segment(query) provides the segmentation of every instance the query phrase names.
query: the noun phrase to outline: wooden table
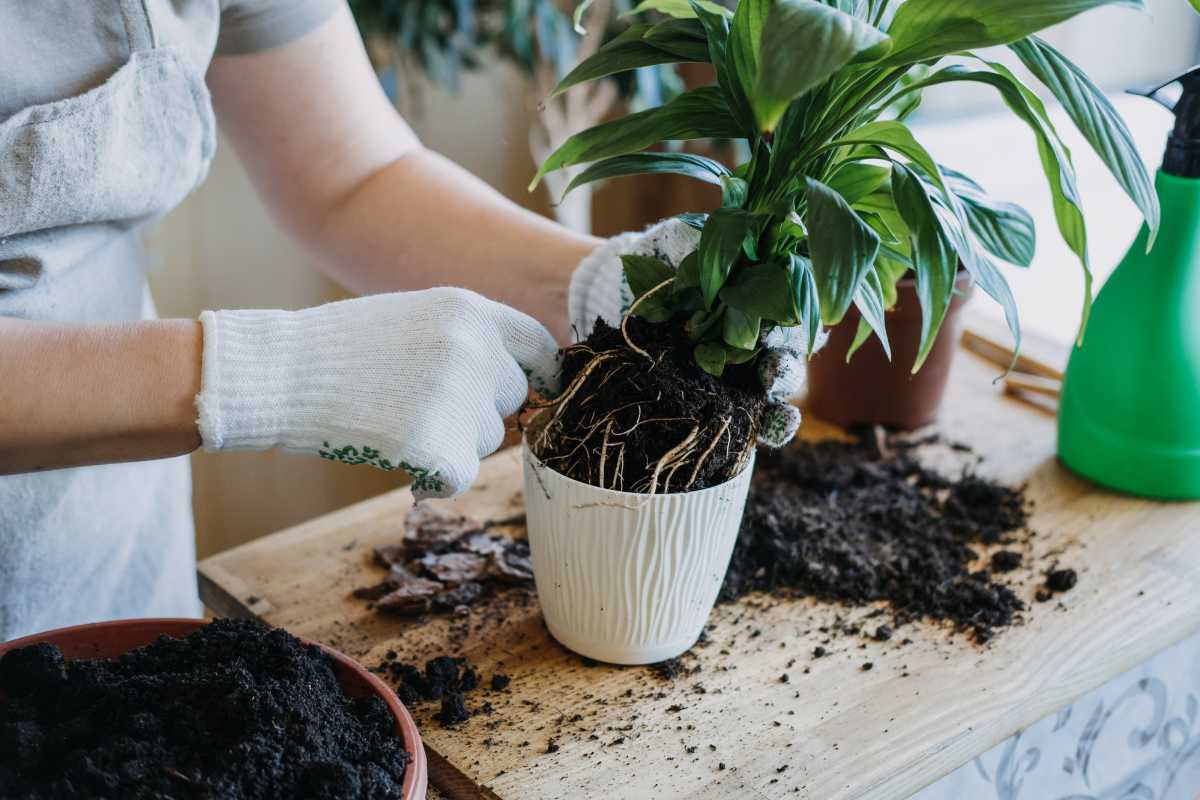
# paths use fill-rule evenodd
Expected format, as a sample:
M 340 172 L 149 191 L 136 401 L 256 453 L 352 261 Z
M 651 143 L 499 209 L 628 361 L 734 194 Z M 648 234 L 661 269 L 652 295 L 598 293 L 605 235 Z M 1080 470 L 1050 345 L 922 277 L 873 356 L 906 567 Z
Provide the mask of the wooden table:
M 714 611 L 708 644 L 693 651 L 698 673 L 667 681 L 646 668 L 589 666 L 548 637 L 535 603 L 511 603 L 507 618 L 485 612 L 418 625 L 376 615 L 348 593 L 381 578 L 369 555 L 373 546 L 398 539 L 412 495 L 401 489 L 207 559 L 199 567 L 203 600 L 219 614 L 255 616 L 306 637 L 330 643 L 371 666 L 393 648 L 411 662 L 440 652 L 467 656 L 486 678 L 500 670 L 513 678 L 508 693 L 476 692 L 471 703 L 491 702 L 497 711 L 449 731 L 432 720 L 430 707 L 417 709 L 435 783 L 447 796 L 532 800 L 610 796 L 628 798 L 904 798 L 1029 724 L 1200 628 L 1200 504 L 1162 504 L 1108 493 L 1072 476 L 1055 461 L 1053 415 L 1000 394 L 994 367 L 963 353 L 948 392 L 943 431 L 988 456 L 979 470 L 1028 487 L 1035 504 L 1033 549 L 1041 566 L 1058 555 L 1080 573 L 1079 585 L 1056 602 L 1033 604 L 1024 622 L 981 648 L 935 624 L 907 625 L 888 643 L 844 636 L 833 639 L 828 657 L 812 659 L 813 648 L 827 639 L 819 627 L 862 619 L 870 609 L 849 610 L 805 601 L 779 602 L 756 596 Z M 508 449 L 485 461 L 477 487 L 443 506 L 479 518 L 508 517 L 522 508 L 519 452 Z M 1018 576 L 1022 596 L 1031 600 L 1040 575 Z M 820 426 L 808 423 L 804 435 L 819 436 Z

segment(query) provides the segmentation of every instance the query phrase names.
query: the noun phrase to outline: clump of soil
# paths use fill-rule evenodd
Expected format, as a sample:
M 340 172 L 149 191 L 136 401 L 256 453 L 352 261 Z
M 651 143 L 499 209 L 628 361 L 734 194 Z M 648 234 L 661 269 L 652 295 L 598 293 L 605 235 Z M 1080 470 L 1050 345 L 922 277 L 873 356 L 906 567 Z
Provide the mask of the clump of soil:
M 988 571 L 970 569 L 978 554 L 971 545 L 1005 543 L 1028 522 L 1027 503 L 1022 489 L 1008 487 L 969 472 L 954 480 L 923 466 L 911 444 L 868 436 L 856 442 L 823 441 L 781 451 L 761 453 L 738 540 L 720 596 L 728 601 L 755 590 L 861 605 L 887 600 L 898 625 L 922 617 L 951 621 L 984 642 L 1000 627 L 1010 625 L 1025 606 L 1011 588 Z M 1016 568 L 1021 559 L 1000 555 L 991 562 L 994 574 Z
M 758 418 L 767 398 L 751 365 L 729 366 L 719 379 L 698 367 L 693 357 L 694 343 L 677 323 L 654 324 L 632 316 L 625 325 L 629 338 L 643 353 L 632 350 L 621 331 L 598 320 L 590 337 L 563 352 L 563 393 L 545 409 L 546 423 L 532 433 L 532 449 L 544 463 L 565 476 L 603 488 L 654 494 L 695 490 L 722 483 L 738 473 L 756 443 Z
M 491 713 L 491 703 L 486 703 L 476 710 L 467 705 L 466 694 L 479 688 L 481 684 L 479 673 L 464 659 L 441 655 L 427 661 L 423 670 L 415 665 L 386 660 L 373 670 L 390 677 L 395 684 L 397 694 L 405 705 L 414 707 L 421 702 L 441 702 L 440 710 L 435 716 L 444 727 L 453 727 L 466 721 L 477 713 Z M 501 692 L 509 686 L 510 676 L 498 673 L 489 680 L 492 692 Z
M 404 538 L 395 544 L 374 548 L 374 560 L 389 571 L 380 583 L 354 590 L 354 597 L 371 601 L 375 609 L 386 614 L 413 616 L 431 612 L 449 613 L 468 607 L 491 595 L 497 588 L 533 584 L 533 574 L 528 543 L 492 529 L 501 523 L 491 524 L 466 517 L 442 514 L 426 504 L 417 504 L 406 516 Z
M 65 661 L 59 649 L 46 643 L 11 651 L 0 662 L 0 762 L 0 796 L 36 798 L 236 798 L 248 800 L 287 797 L 326 798 L 399 798 L 409 758 L 386 705 L 377 697 L 349 699 L 343 693 L 327 655 L 282 631 L 244 620 L 219 620 L 179 640 L 166 637 L 114 660 Z

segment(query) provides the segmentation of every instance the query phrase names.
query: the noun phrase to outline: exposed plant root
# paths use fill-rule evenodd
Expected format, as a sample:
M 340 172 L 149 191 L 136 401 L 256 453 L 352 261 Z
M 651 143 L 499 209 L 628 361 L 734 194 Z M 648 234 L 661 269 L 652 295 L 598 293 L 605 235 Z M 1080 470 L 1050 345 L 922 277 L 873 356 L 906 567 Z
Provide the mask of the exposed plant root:
M 636 299 L 622 318 L 620 326 L 621 333 L 628 347 L 648 360 L 654 362 L 649 353 L 641 348 L 633 342 L 628 333 L 627 324 L 637 307 L 648 298 L 673 282 L 674 277 L 672 276 L 649 290 Z
M 653 325 L 640 318 L 626 319 L 627 331 L 600 323 L 587 342 L 564 350 L 564 390 L 556 399 L 536 406 L 542 410 L 527 432 L 532 453 L 559 473 L 604 489 L 650 494 L 688 491 L 718 484 L 738 473 L 755 444 L 757 420 L 766 397 L 751 370 L 717 379 L 696 367 L 692 354 L 694 344 L 677 325 Z M 635 351 L 626 335 L 644 344 Z

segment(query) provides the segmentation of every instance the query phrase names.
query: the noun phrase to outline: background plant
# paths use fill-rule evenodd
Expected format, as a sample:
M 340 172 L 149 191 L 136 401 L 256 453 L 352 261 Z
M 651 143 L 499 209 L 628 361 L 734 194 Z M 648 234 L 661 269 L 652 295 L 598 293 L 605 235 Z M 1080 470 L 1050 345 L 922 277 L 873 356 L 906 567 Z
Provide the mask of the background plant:
M 659 105 L 677 94 L 683 88 L 670 63 L 656 64 L 608 75 L 586 86 L 578 84 L 547 100 L 556 84 L 578 60 L 585 59 L 645 14 L 634 13 L 631 0 L 589 0 L 579 6 L 576 15 L 555 0 L 351 0 L 350 6 L 378 67 L 395 69 L 398 75 L 423 73 L 437 87 L 455 93 L 460 87 L 463 74 L 496 63 L 496 57 L 515 66 L 527 81 L 539 112 L 531 121 L 529 149 L 536 163 L 542 162 L 575 131 L 594 125 L 624 105 L 636 108 Z M 591 192 L 587 188 L 566 198 L 553 207 L 557 219 L 568 227 L 585 232 L 591 228 Z M 548 189 L 555 201 L 563 197 L 567 185 L 580 169 L 569 167 L 548 179 Z
M 1141 0 L 741 0 L 734 12 L 704 0 L 646 0 L 637 8 L 664 13 L 663 22 L 635 24 L 580 63 L 553 91 L 557 95 L 585 82 L 651 65 L 691 61 L 713 64 L 717 84 L 690 90 L 661 105 L 570 136 L 542 165 L 530 188 L 555 170 L 589 164 L 569 182 L 568 191 L 591 181 L 648 172 L 675 172 L 722 186 L 723 205 L 709 215 L 684 215 L 701 232 L 698 249 L 675 269 L 649 258 L 625 258 L 626 277 L 639 300 L 633 312 L 653 321 L 684 320 L 700 366 L 718 376 L 727 364 L 754 360 L 765 329 L 800 325 L 811 346 L 822 324 L 837 324 L 853 304 L 862 315 L 852 352 L 874 332 L 890 357 L 883 313 L 895 302 L 895 282 L 912 270 L 923 317 L 921 344 L 912 370 L 921 368 L 948 309 L 960 263 L 984 292 L 1000 303 L 1017 344 L 1020 339 L 1018 309 L 995 259 L 1027 267 L 1034 253 L 1035 230 L 1027 211 L 991 197 L 969 177 L 939 165 L 906 125 L 926 89 L 950 82 L 970 82 L 999 93 L 1010 111 L 1028 125 L 1051 193 L 1058 230 L 1081 263 L 1085 278 L 1081 336 L 1092 298 L 1086 231 L 1071 158 L 1038 96 L 1005 66 L 977 55 L 975 49 L 1006 44 L 1057 100 L 1141 212 L 1153 238 L 1160 220 L 1156 194 L 1126 127 L 1105 96 L 1076 65 L 1034 34 L 1102 4 L 1141 6 Z M 743 139 L 751 156 L 734 169 L 695 154 L 644 151 L 661 143 L 709 137 Z

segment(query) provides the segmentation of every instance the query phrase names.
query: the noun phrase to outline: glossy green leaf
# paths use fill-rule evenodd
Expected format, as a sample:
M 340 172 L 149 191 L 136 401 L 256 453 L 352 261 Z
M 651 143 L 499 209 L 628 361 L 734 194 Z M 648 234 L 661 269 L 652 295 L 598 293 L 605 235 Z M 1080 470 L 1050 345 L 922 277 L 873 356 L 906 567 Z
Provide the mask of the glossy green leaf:
M 643 40 L 643 36 L 653 27 L 647 24 L 635 24 L 599 48 L 592 55 L 581 62 L 556 85 L 550 97 L 556 96 L 576 85 L 608 76 L 642 67 L 688 60 L 671 51 L 657 47 Z M 707 58 L 707 48 L 703 47 L 699 60 Z
M 732 308 L 773 323 L 789 323 L 795 321 L 792 291 L 788 270 L 772 263 L 754 265 L 741 270 L 720 292 L 720 298 Z
M 861 318 L 878 337 L 889 361 L 891 360 L 891 349 L 887 334 L 885 317 L 886 309 L 882 278 L 875 266 L 866 274 L 854 296 L 854 304 L 860 314 Z M 853 351 L 847 352 L 847 362 Z
M 808 207 L 807 222 L 812 269 L 819 295 L 822 318 L 825 324 L 832 325 L 840 321 L 849 307 L 861 282 L 871 267 L 879 249 L 879 237 L 858 215 L 842 197 L 826 185 L 810 178 L 806 180 Z
M 872 26 L 835 8 L 810 0 L 774 0 L 762 29 L 757 77 L 750 99 L 759 127 L 771 132 L 792 100 L 822 82 L 863 53 L 882 51 L 888 44 L 888 37 Z
M 665 173 L 685 175 L 711 184 L 723 185 L 723 178 L 729 175 L 729 170 L 717 161 L 694 154 L 678 152 L 640 152 L 616 156 L 592 163 L 575 177 L 564 192 L 564 196 L 579 186 L 599 180 L 642 174 L 660 174 Z
M 853 356 L 870 337 L 873 331 L 871 326 L 864 317 L 860 316 L 858 320 L 855 336 L 847 350 L 846 357 L 846 363 L 850 363 Z
M 967 50 L 1011 43 L 1094 8 L 1112 4 L 1142 8 L 1142 0 L 906 0 L 898 9 L 887 31 L 893 40 L 893 49 L 883 63 L 897 65 L 913 63 Z
M 703 229 L 698 250 L 699 257 L 700 284 L 707 307 L 711 307 L 726 281 L 734 263 L 741 253 L 743 241 L 751 230 L 752 216 L 748 213 L 738 209 L 721 208 L 711 214 Z
M 726 346 L 726 365 L 735 365 L 747 363 L 754 358 L 760 353 L 761 348 L 756 348 L 748 350 L 731 346 Z
M 890 167 L 873 164 L 850 162 L 842 165 L 828 181 L 828 185 L 852 205 L 881 186 L 889 179 Z
M 1054 48 L 1039 38 L 1033 36 L 1010 45 L 1028 70 L 1050 90 L 1126 194 L 1140 210 L 1149 228 L 1148 248 L 1153 245 L 1160 221 L 1160 211 L 1157 194 L 1128 128 L 1105 94 L 1074 64 Z
M 695 18 L 696 14 L 689 0 L 643 0 L 633 8 L 621 16 L 631 16 L 650 11 L 655 11 L 676 18 Z M 723 6 L 711 0 L 693 0 L 707 11 L 727 17 L 732 16 L 732 12 Z
M 708 373 L 717 377 L 722 376 L 727 360 L 727 354 L 725 346 L 716 342 L 702 342 L 695 347 L 693 353 L 697 364 Z
M 732 306 L 727 309 L 722 322 L 722 337 L 725 342 L 733 347 L 745 350 L 753 350 L 758 344 L 761 321 L 760 317 L 746 313 Z
M 922 310 L 921 339 L 913 369 L 914 374 L 922 366 L 931 349 L 950 303 L 957 269 L 957 256 L 951 243 L 945 235 L 924 184 L 916 174 L 899 163 L 893 166 L 892 183 L 896 204 L 910 231 L 918 297 Z
M 947 184 L 961 201 L 971 231 L 987 251 L 1010 263 L 1021 266 L 1030 266 L 1036 249 L 1036 227 L 1030 214 L 1019 205 L 992 198 L 976 183 L 960 173 L 941 167 Z
M 1084 273 L 1085 294 L 1080 327 L 1080 337 L 1090 312 L 1092 277 L 1088 256 L 1086 229 L 1070 154 L 1058 137 L 1041 101 L 1004 66 L 994 62 L 986 62 L 991 70 L 974 70 L 958 65 L 949 66 L 934 73 L 913 86 L 963 81 L 972 81 L 987 84 L 998 90 L 1007 105 L 1034 133 L 1040 161 L 1051 192 L 1057 225 L 1064 240 L 1079 259 Z
M 945 188 L 940 182 L 940 174 L 936 162 L 923 145 L 918 142 L 908 127 L 902 123 L 894 120 L 881 120 L 861 126 L 830 144 L 829 148 L 857 145 L 872 145 L 901 154 L 917 164 L 922 170 L 939 184 L 939 188 Z
M 750 96 L 754 89 L 754 84 L 757 79 L 762 33 L 773 4 L 772 0 L 739 0 L 731 22 L 728 43 L 728 60 L 731 70 L 738 80 L 746 97 Z
M 738 135 L 739 129 L 730 114 L 719 88 L 707 86 L 685 92 L 662 106 L 645 110 L 589 129 L 570 137 L 542 164 L 529 187 L 531 192 L 548 172 L 564 167 L 643 150 L 662 141 L 707 138 L 730 138 Z
M 705 30 L 699 22 L 693 19 L 671 19 L 652 26 L 642 37 L 643 41 L 657 48 L 674 54 L 687 62 L 703 63 L 709 61 L 709 51 Z
M 792 252 L 789 257 L 789 281 L 791 285 L 794 310 L 805 334 L 806 353 L 815 354 L 817 339 L 820 333 L 821 319 L 819 294 L 810 260 Z
M 749 187 L 748 183 L 743 179 L 732 176 L 721 176 L 719 182 L 722 187 L 722 206 L 727 207 L 739 208 L 745 205 Z
M 675 276 L 675 270 L 669 265 L 656 258 L 648 256 L 627 254 L 620 256 L 626 281 L 634 297 L 638 298 L 663 282 Z
M 700 287 L 699 262 L 698 251 L 693 251 L 680 262 L 675 274 L 674 291 L 679 292 L 691 288 L 696 288 Z
M 718 86 L 725 99 L 730 115 L 740 127 L 742 137 L 752 140 L 758 133 L 745 86 L 747 79 L 738 73 L 729 50 L 730 46 L 731 24 L 727 17 L 710 11 L 697 3 L 693 8 L 706 33 L 710 54 L 709 59 L 716 73 Z

